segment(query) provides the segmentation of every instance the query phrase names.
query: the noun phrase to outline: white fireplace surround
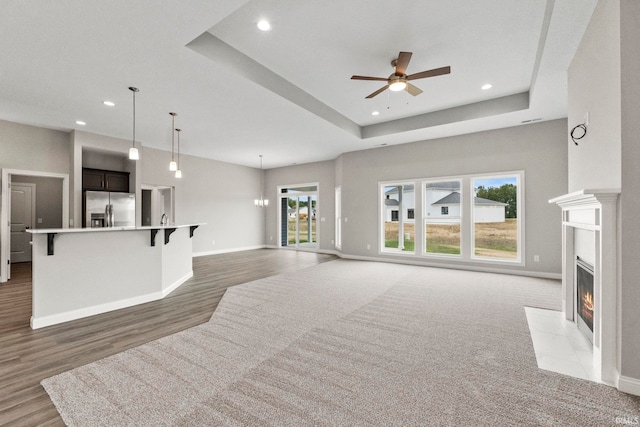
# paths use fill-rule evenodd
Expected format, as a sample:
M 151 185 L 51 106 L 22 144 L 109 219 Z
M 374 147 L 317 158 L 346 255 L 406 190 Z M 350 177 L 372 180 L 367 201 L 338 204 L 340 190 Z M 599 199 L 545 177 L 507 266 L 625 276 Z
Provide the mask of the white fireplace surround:
M 583 251 L 585 240 L 591 247 L 586 249 L 592 259 L 594 271 L 593 361 L 594 371 L 597 379 L 604 383 L 617 387 L 620 375 L 618 365 L 618 338 L 620 333 L 617 320 L 618 316 L 617 252 L 617 203 L 620 189 L 585 189 L 548 200 L 562 208 L 562 271 L 563 299 L 562 306 L 566 319 L 574 322 L 576 302 L 575 260 L 577 253 L 576 235 L 580 234 L 591 233 L 588 239 L 579 239 Z

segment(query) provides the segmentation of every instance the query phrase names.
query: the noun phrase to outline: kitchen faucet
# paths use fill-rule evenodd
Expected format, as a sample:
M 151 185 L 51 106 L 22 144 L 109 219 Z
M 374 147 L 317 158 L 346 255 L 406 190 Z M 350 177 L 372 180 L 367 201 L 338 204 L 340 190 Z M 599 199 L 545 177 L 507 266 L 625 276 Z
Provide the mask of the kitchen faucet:
M 166 214 L 167 213 L 163 213 L 163 214 L 161 218 L 160 225 L 163 226 L 167 225 L 168 218 Z

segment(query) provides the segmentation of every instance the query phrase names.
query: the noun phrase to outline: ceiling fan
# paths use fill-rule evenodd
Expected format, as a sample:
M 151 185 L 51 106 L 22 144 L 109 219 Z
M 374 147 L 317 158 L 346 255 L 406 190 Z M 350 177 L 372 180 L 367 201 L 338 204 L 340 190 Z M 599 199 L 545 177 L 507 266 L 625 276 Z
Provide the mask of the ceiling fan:
M 391 61 L 391 65 L 395 68 L 395 72 L 387 78 L 352 75 L 351 80 L 363 80 L 384 81 L 388 82 L 385 86 L 367 96 L 366 99 L 372 98 L 379 94 L 388 88 L 392 91 L 398 91 L 405 90 L 415 97 L 424 91 L 408 82 L 413 80 L 449 74 L 451 70 L 450 66 L 443 67 L 407 75 L 406 74 L 406 69 L 412 56 L 412 52 L 399 52 L 398 58 Z

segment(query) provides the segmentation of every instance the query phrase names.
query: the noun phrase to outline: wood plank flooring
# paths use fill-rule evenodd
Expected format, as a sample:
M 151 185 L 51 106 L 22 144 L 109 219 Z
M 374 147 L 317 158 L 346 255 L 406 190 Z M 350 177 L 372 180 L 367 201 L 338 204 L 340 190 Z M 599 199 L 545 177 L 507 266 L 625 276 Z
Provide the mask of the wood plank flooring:
M 88 318 L 32 331 L 29 325 L 31 313 L 31 267 L 29 263 L 12 265 L 12 280 L 0 286 L 0 425 L 25 426 L 47 425 L 54 426 L 64 425 L 49 397 L 40 384 L 43 379 L 208 321 L 227 288 L 254 280 L 304 268 L 335 259 L 333 255 L 272 249 L 264 249 L 194 258 L 193 265 L 194 276 L 165 299 Z

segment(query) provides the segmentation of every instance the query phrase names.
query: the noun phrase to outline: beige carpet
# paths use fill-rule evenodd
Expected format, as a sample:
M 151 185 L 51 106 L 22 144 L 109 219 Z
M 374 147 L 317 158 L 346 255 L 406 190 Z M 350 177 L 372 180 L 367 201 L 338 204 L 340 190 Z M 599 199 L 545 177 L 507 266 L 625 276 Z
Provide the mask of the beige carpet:
M 615 418 L 640 415 L 640 400 L 609 387 L 538 369 L 523 306 L 560 309 L 560 288 L 557 281 L 379 263 L 337 260 L 292 273 L 229 288 L 210 322 L 42 381 L 65 422 L 70 426 L 165 425 L 270 425 L 287 426 L 320 425 L 376 426 L 447 425 L 543 425 L 588 426 L 615 425 Z

